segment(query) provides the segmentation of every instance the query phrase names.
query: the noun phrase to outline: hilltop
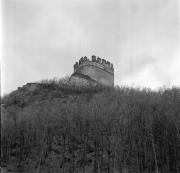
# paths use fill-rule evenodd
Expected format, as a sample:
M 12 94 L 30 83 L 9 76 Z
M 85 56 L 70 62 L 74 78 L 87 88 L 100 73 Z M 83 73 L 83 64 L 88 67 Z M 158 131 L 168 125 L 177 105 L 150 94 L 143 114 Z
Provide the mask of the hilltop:
M 149 89 L 138 89 L 122 87 L 104 87 L 100 86 L 92 87 L 82 87 L 67 85 L 65 78 L 59 81 L 51 80 L 45 80 L 39 83 L 26 85 L 11 93 L 3 97 L 1 109 L 2 113 L 2 143 L 1 166 L 6 168 L 9 172 L 38 172 L 36 173 L 57 172 L 98 173 L 113 172 L 126 173 L 124 172 L 143 173 L 153 172 L 160 173 L 167 173 L 171 172 L 176 173 L 180 171 L 180 88 L 176 88 L 153 91 Z

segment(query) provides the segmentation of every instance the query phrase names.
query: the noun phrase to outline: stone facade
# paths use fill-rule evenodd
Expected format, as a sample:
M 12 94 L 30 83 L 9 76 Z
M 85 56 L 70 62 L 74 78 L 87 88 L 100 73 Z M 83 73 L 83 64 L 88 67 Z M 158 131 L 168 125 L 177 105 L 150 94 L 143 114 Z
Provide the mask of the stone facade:
M 76 85 L 89 85 L 94 86 L 99 84 L 101 85 L 110 86 L 114 86 L 114 71 L 113 64 L 108 61 L 107 61 L 104 59 L 102 59 L 93 55 L 91 60 L 90 60 L 86 57 L 82 57 L 79 61 L 74 64 L 74 72 L 71 77 L 70 80 L 70 82 L 74 83 Z

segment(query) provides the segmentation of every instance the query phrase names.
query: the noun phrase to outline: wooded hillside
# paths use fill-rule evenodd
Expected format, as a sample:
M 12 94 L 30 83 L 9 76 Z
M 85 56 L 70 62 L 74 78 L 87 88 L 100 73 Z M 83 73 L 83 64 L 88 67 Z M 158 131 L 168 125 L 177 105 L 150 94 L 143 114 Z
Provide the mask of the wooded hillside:
M 92 173 L 153 173 L 176 173 L 180 172 L 180 88 L 163 89 L 156 92 L 148 89 L 142 89 L 144 90 L 123 87 L 107 88 L 100 87 L 92 88 L 82 88 L 68 85 L 61 81 L 48 80 L 41 83 L 40 87 L 33 91 L 23 90 L 17 90 L 3 97 L 1 109 L 2 113 L 1 120 L 2 135 L 1 142 L 1 166 L 6 167 L 9 171 L 35 173 Z

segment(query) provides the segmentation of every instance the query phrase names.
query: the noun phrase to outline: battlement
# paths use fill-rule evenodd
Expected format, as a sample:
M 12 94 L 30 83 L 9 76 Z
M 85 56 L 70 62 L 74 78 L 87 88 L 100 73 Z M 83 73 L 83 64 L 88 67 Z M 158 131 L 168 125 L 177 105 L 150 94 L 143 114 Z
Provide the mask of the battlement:
M 74 65 L 74 72 L 75 72 L 80 68 L 83 66 L 88 65 L 95 66 L 104 70 L 111 73 L 114 73 L 114 69 L 113 64 L 108 61 L 107 61 L 104 59 L 102 59 L 94 55 L 90 58 L 92 59 L 90 60 L 85 56 L 80 58 L 78 63 L 77 61 Z
M 86 57 L 86 56 L 79 59 L 79 61 L 74 64 L 74 72 L 71 77 L 70 80 L 72 82 L 77 84 L 78 85 L 86 85 L 95 86 L 99 84 L 101 85 L 110 86 L 114 86 L 114 69 L 113 64 L 108 61 L 104 59 L 102 59 L 93 55 L 91 58 L 91 60 Z

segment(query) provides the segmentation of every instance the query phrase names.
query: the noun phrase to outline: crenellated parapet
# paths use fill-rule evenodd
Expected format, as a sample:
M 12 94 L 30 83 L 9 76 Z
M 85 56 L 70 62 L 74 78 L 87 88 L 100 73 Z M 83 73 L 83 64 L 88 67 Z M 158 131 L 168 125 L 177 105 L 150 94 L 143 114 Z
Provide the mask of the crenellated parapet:
M 90 58 L 92 59 L 90 60 L 85 56 L 80 58 L 78 63 L 77 61 L 74 65 L 74 72 L 78 71 L 77 70 L 83 66 L 88 65 L 95 66 L 102 69 L 106 71 L 114 74 L 114 69 L 113 64 L 108 61 L 104 59 L 102 59 L 94 55 Z

